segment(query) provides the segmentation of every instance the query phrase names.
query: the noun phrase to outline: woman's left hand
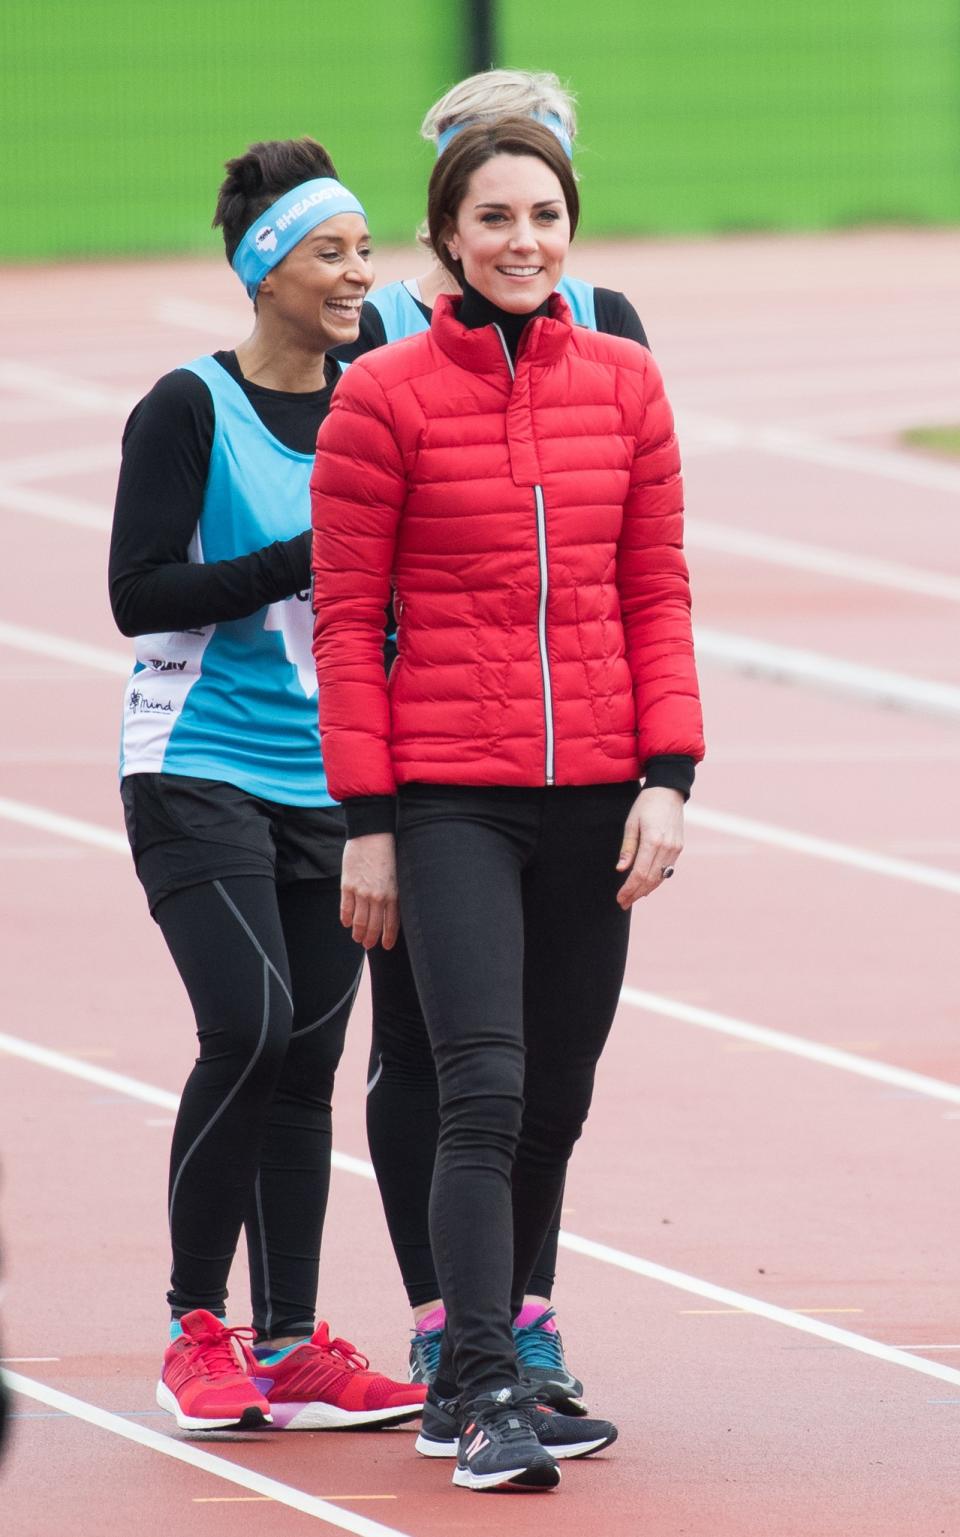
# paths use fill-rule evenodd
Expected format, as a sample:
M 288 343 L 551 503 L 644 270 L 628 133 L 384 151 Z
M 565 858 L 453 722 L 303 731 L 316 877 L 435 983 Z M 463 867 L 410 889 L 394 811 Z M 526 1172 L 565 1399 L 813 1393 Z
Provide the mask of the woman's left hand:
M 672 870 L 683 849 L 683 817 L 684 799 L 679 791 L 667 787 L 653 786 L 641 792 L 628 812 L 617 870 L 631 870 L 616 896 L 621 908 L 628 909 L 639 898 L 646 896 L 663 884 L 665 870 Z
M 340 921 L 343 926 L 351 929 L 353 939 L 369 951 L 379 942 L 387 951 L 394 946 L 399 930 L 399 912 L 396 871 L 395 837 L 392 832 L 370 834 L 349 838 L 345 843 L 342 863 Z

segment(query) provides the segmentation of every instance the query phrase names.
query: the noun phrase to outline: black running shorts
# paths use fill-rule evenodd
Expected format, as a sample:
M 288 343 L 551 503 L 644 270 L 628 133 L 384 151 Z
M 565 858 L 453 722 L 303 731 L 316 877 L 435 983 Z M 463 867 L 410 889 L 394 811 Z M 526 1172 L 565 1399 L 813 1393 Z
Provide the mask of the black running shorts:
M 146 892 L 151 914 L 163 898 L 185 887 L 238 875 L 265 875 L 281 886 L 304 880 L 339 878 L 345 834 L 343 813 L 339 807 L 298 807 L 267 801 L 225 782 L 163 773 L 140 773 L 124 777 L 121 788 L 126 827 L 138 875 Z

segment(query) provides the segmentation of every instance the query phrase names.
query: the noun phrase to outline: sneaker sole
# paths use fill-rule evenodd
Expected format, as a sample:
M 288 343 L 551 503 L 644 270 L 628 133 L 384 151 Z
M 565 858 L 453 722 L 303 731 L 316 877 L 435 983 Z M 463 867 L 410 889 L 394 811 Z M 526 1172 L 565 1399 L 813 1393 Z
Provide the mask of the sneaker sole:
M 246 1407 L 239 1416 L 212 1418 L 188 1416 L 183 1413 L 175 1396 L 161 1380 L 157 1385 L 156 1400 L 159 1406 L 174 1416 L 179 1428 L 186 1430 L 205 1431 L 223 1429 L 242 1429 L 246 1430 L 263 1428 L 271 1424 L 273 1416 L 254 1405 Z
M 571 1460 L 588 1456 L 609 1446 L 618 1439 L 615 1431 L 612 1435 L 598 1438 L 594 1441 L 545 1446 L 544 1450 L 555 1460 Z M 458 1452 L 458 1439 L 443 1441 L 426 1437 L 421 1432 L 415 1443 L 415 1449 L 420 1455 L 430 1458 L 455 1458 Z
M 530 1493 L 547 1492 L 560 1484 L 561 1470 L 551 1462 L 545 1461 L 535 1463 L 527 1467 L 481 1475 L 473 1474 L 469 1468 L 456 1467 L 452 1479 L 453 1485 L 477 1492 L 492 1492 L 497 1491 Z
M 402 1423 L 421 1417 L 423 1404 L 401 1406 L 373 1411 L 349 1411 L 321 1401 L 305 1404 L 270 1401 L 273 1429 L 293 1431 L 356 1429 L 369 1426 Z
M 415 1451 L 424 1457 L 433 1458 L 456 1458 L 458 1451 L 458 1438 L 442 1440 L 425 1436 L 422 1432 L 418 1435 L 415 1445 Z

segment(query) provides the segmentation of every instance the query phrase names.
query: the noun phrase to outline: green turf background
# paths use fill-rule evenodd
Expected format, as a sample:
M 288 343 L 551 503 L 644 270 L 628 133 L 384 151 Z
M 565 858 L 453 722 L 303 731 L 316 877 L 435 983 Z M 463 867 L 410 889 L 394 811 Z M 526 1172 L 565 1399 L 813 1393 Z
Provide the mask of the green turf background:
M 312 133 L 328 145 L 344 178 L 364 197 L 379 239 L 407 239 L 421 214 L 431 152 L 416 137 L 424 107 L 464 71 L 463 0 L 373 0 L 352 9 L 323 0 L 2 0 L 0 7 L 0 128 L 4 141 L 0 259 L 217 249 L 209 224 L 223 161 L 256 138 Z M 594 234 L 823 227 L 873 221 L 960 222 L 960 3 L 948 0 L 816 0 L 783 7 L 766 0 L 672 0 L 657 6 L 622 0 L 499 0 L 499 63 L 555 70 L 578 90 L 581 121 L 578 164 L 584 180 L 585 230 Z

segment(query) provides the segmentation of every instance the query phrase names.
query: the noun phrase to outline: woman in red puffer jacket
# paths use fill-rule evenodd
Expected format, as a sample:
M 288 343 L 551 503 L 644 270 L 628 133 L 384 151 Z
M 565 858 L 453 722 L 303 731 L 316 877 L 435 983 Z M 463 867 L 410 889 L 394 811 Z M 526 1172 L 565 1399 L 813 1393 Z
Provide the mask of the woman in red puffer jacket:
M 575 328 L 555 288 L 580 209 L 572 169 L 551 131 L 526 118 L 465 130 L 436 165 L 429 192 L 432 246 L 456 273 L 464 298 L 440 298 L 430 331 L 371 354 L 350 368 L 320 434 L 313 480 L 316 637 L 324 760 L 332 792 L 345 803 L 348 833 L 342 881 L 342 919 L 365 945 L 394 943 L 398 920 L 397 872 L 406 935 L 437 1066 L 442 1124 L 431 1208 L 431 1235 L 447 1316 L 447 1333 L 420 1440 L 428 1454 L 461 1431 L 455 1482 L 471 1488 L 555 1483 L 550 1437 L 519 1386 L 511 1325 L 562 1188 L 565 1164 L 588 1111 L 595 1067 L 614 1016 L 625 964 L 630 907 L 671 875 L 682 845 L 682 808 L 703 748 L 682 537 L 682 491 L 671 415 L 653 357 L 636 343 Z M 382 613 L 396 589 L 399 655 L 387 686 L 382 663 Z

